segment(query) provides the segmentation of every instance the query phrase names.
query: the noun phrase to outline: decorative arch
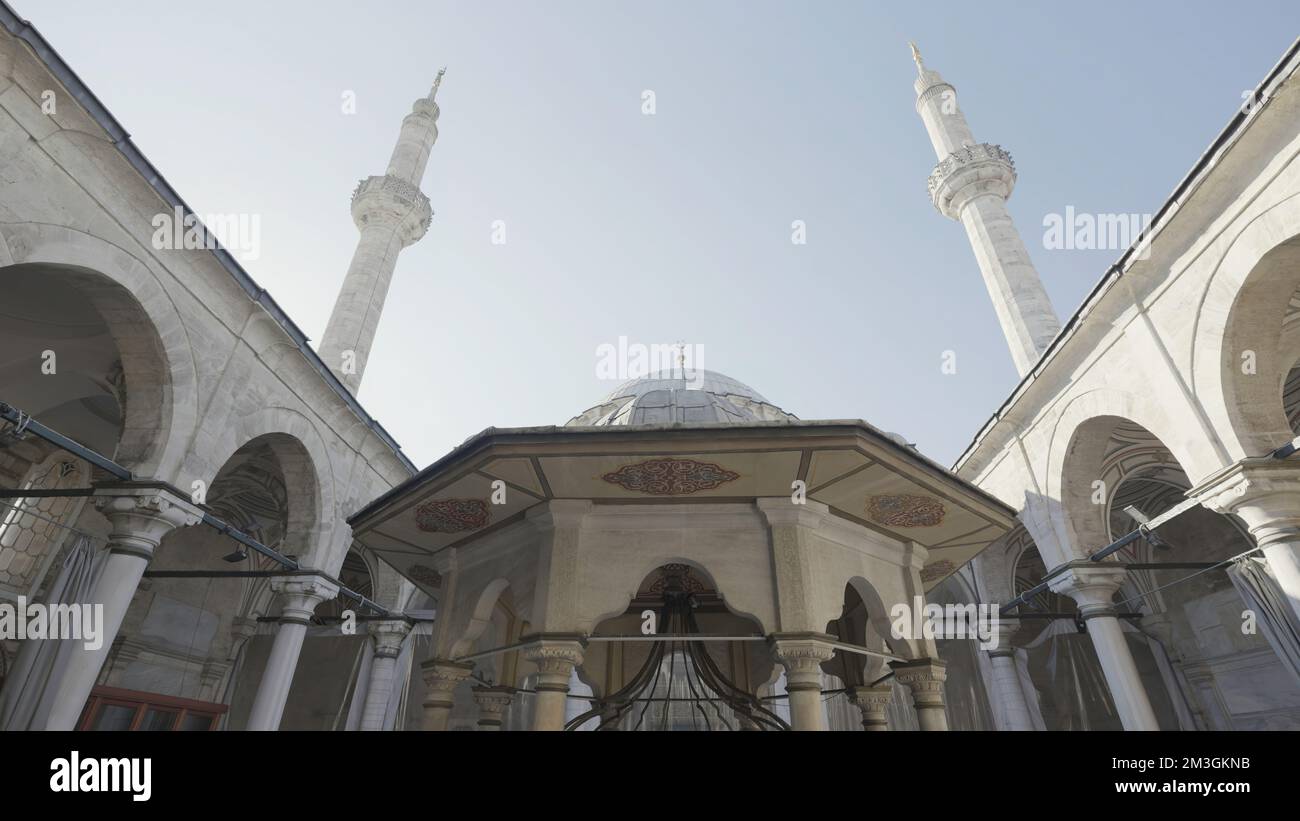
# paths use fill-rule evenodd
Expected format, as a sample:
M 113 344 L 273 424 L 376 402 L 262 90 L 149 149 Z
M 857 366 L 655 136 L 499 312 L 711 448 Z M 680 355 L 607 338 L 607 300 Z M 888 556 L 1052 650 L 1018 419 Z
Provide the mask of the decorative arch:
M 1118 425 L 1131 424 L 1144 429 L 1164 446 L 1184 473 L 1190 476 L 1206 476 L 1219 466 L 1209 448 L 1198 448 L 1171 436 L 1175 429 L 1166 415 L 1147 401 L 1128 393 L 1109 389 L 1096 389 L 1074 397 L 1056 421 L 1048 451 L 1045 498 L 1034 500 L 1043 522 L 1037 524 L 1049 526 L 1056 544 L 1045 544 L 1043 539 L 1034 538 L 1048 567 L 1080 558 L 1108 544 L 1107 504 L 1093 504 L 1094 481 L 1104 481 L 1105 464 L 1113 432 Z M 1106 503 L 1113 488 L 1106 488 Z
M 623 614 L 636 596 L 641 586 L 654 571 L 666 565 L 679 564 L 688 566 L 699 574 L 718 595 L 728 610 L 737 616 L 751 620 L 760 626 L 764 634 L 772 631 L 773 627 L 749 609 L 738 607 L 735 600 L 718 585 L 716 578 L 701 561 L 679 555 L 643 557 L 636 565 L 625 567 L 624 580 L 630 582 L 631 588 L 608 589 L 596 599 L 597 616 L 584 620 L 582 628 L 589 631 L 605 621 Z
M 223 467 L 239 452 L 253 445 L 266 445 L 272 450 L 284 476 L 287 495 L 288 520 L 283 552 L 298 556 L 305 566 L 316 566 L 331 573 L 341 563 L 350 541 L 333 538 L 336 522 L 336 507 L 332 464 L 323 439 L 308 419 L 298 412 L 283 407 L 267 407 L 239 419 L 234 424 L 223 429 L 211 452 L 226 455 L 218 464 Z M 216 472 L 202 478 L 210 483 L 221 473 L 219 467 Z
M 1191 363 L 1194 390 L 1232 459 L 1262 455 L 1294 438 L 1283 407 L 1282 390 L 1288 371 L 1296 362 L 1298 352 L 1284 341 L 1283 324 L 1291 298 L 1300 286 L 1300 195 L 1293 195 L 1253 218 L 1233 241 L 1212 274 L 1196 314 Z M 1245 352 L 1253 352 L 1254 373 L 1243 372 Z
M 489 582 L 479 594 L 466 625 L 459 638 L 452 644 L 449 658 L 459 658 L 468 652 L 490 624 L 492 615 L 498 603 L 510 586 L 509 579 L 499 577 Z
M 74 279 L 100 309 L 121 352 L 128 389 L 123 434 L 114 458 L 140 476 L 167 479 L 175 475 L 183 459 L 198 417 L 198 387 L 193 351 L 179 313 L 160 279 L 143 261 L 116 244 L 71 227 L 25 222 L 0 224 L 0 241 L 5 245 L 13 266 L 28 265 L 52 266 Z
M 924 656 L 919 639 L 892 638 L 889 631 L 890 618 L 883 601 L 874 587 L 867 579 L 861 576 L 854 576 L 847 583 L 863 602 L 868 614 L 867 624 L 884 647 L 889 647 L 893 654 L 908 659 L 916 659 Z M 870 639 L 870 634 L 866 645 L 872 649 L 878 649 Z M 909 608 L 913 607 L 913 602 L 906 602 Z
M 1033 539 L 1022 523 L 1015 527 L 1000 539 L 986 548 L 973 560 L 972 569 L 979 594 L 976 600 L 1000 604 L 1006 603 L 1015 597 L 1016 580 L 1016 568 L 1021 558 L 1028 550 L 1036 549 Z

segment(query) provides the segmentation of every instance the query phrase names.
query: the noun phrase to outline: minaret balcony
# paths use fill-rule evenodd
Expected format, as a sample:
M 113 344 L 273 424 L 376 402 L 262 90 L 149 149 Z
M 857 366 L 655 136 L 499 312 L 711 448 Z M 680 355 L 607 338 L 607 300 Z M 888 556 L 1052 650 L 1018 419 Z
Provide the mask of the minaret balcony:
M 405 247 L 422 238 L 431 223 L 433 212 L 429 199 L 416 186 L 405 180 L 392 176 L 385 175 L 368 177 L 360 181 L 352 196 L 351 210 L 355 223 L 360 231 L 375 226 L 399 230 Z
M 928 188 L 933 204 L 939 212 L 952 219 L 959 219 L 962 208 L 975 197 L 985 194 L 993 194 L 1005 199 L 1010 196 L 1016 181 L 1016 168 L 1010 153 L 998 145 L 984 143 L 968 145 L 951 154 L 937 165 L 928 178 Z

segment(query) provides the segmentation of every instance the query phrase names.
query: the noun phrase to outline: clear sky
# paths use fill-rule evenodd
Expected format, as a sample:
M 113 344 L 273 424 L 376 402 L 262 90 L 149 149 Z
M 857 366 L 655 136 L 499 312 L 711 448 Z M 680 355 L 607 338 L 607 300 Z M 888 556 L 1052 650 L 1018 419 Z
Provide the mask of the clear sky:
M 314 340 L 321 336 L 356 242 L 348 198 L 360 177 L 383 173 L 403 117 L 445 63 L 440 132 L 423 185 L 437 213 L 427 237 L 402 254 L 359 399 L 421 466 L 485 427 L 559 424 L 595 403 L 614 386 L 597 378 L 596 349 L 626 336 L 630 342 L 701 344 L 705 367 L 738 378 L 801 419 L 858 418 L 903 434 L 929 456 L 950 464 L 1016 385 L 1016 374 L 962 227 L 934 212 L 924 185 L 936 159 L 915 110 L 909 38 L 957 90 L 977 140 L 1004 145 L 1015 156 L 1020 180 L 1009 206 L 1063 322 L 1120 251 L 1044 249 L 1043 219 L 1050 213 L 1154 213 L 1300 31 L 1300 2 L 1205 2 L 690 2 L 352 2 L 12 0 L 127 128 L 145 153 L 198 213 L 245 213 L 261 219 L 260 256 L 244 265 Z M 792 221 L 807 225 L 807 245 L 791 244 Z M 655 92 L 655 115 L 642 114 L 642 91 Z M 495 220 L 506 222 L 506 244 L 491 243 Z M 941 372 L 944 351 L 956 353 L 956 374 Z M 355 92 L 356 114 L 342 113 L 346 91 Z

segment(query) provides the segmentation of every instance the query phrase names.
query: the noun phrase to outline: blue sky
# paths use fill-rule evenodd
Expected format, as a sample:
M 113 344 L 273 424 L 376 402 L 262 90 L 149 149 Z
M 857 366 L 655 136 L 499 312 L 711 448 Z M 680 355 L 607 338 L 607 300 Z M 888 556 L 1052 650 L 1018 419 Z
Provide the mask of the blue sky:
M 909 38 L 956 89 L 976 137 L 1011 150 L 1020 178 L 1009 206 L 1063 322 L 1117 256 L 1118 250 L 1045 250 L 1042 221 L 1050 213 L 1154 213 L 1300 30 L 1300 4 L 1289 2 L 1029 3 L 703 2 L 224 2 L 220 5 L 139 0 L 118 8 L 95 0 L 12 0 L 125 125 L 144 152 L 199 213 L 248 213 L 261 218 L 260 256 L 244 265 L 313 339 L 321 336 L 356 241 L 347 203 L 359 178 L 383 173 L 401 121 L 444 63 L 440 132 L 423 185 L 437 213 L 428 235 L 401 258 L 359 398 L 421 466 L 484 427 L 563 423 L 614 387 L 596 378 L 597 347 L 618 341 L 702 344 L 705 366 L 741 380 L 800 418 L 861 418 L 904 435 L 930 457 L 951 464 L 1018 381 L 962 227 L 934 212 L 924 184 L 936 160 L 915 109 Z M 792 220 L 807 224 L 807 245 L 790 243 Z M 506 222 L 506 245 L 490 242 L 495 219 Z M 656 114 L 641 114 L 645 89 L 655 91 Z M 356 92 L 356 114 L 341 112 L 344 91 Z M 947 350 L 956 352 L 957 373 L 940 371 Z

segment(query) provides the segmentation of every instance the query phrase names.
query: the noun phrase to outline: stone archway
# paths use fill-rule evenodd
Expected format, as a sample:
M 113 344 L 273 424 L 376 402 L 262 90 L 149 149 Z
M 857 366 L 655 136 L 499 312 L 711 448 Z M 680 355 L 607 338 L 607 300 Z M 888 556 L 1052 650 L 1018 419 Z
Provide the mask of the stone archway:
M 1195 393 L 1225 444 L 1229 460 L 1260 456 L 1291 440 L 1295 435 L 1288 423 L 1281 399 L 1284 383 L 1300 356 L 1300 338 L 1287 330 L 1292 298 L 1300 287 L 1300 197 L 1293 196 L 1255 217 L 1235 239 L 1219 263 L 1203 295 L 1196 317 L 1191 366 Z
M 178 310 L 157 275 L 146 264 L 118 246 L 87 233 L 67 227 L 34 223 L 0 224 L 0 245 L 4 245 L 13 264 L 0 269 L 0 283 L 7 273 L 36 269 L 63 279 L 84 293 L 109 321 L 110 333 L 123 353 L 122 368 L 128 391 L 123 416 L 122 436 L 114 458 L 140 476 L 173 480 L 190 442 L 198 414 L 198 382 L 192 349 Z

